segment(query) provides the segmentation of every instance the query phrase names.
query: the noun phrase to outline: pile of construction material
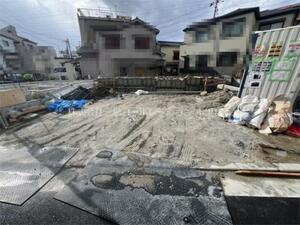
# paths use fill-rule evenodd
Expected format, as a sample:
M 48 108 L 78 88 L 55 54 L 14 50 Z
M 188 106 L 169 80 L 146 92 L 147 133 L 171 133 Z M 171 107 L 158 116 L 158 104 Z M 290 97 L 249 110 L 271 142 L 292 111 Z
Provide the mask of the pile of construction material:
M 48 105 L 48 111 L 52 112 L 61 113 L 65 113 L 70 112 L 75 110 L 79 110 L 83 109 L 85 105 L 89 103 L 89 101 L 93 99 L 93 93 L 88 89 L 87 89 L 80 86 L 63 95 L 60 98 L 51 100 Z
M 17 122 L 22 121 L 26 119 L 30 119 L 35 117 L 38 115 L 35 113 L 45 111 L 47 107 L 45 105 L 43 100 L 39 99 L 27 101 L 21 89 L 10 89 L 8 90 L 4 90 L 0 91 L 0 127 L 6 128 L 11 124 Z
M 231 98 L 229 102 L 221 109 L 219 111 L 218 115 L 222 118 L 236 124 L 246 125 L 253 128 L 259 129 L 259 132 L 265 134 L 277 133 L 281 133 L 286 131 L 290 128 L 293 123 L 292 110 L 292 105 L 291 101 L 283 96 L 279 96 L 273 99 L 266 99 L 268 98 L 260 99 L 255 96 L 248 95 L 241 98 L 235 96 Z
M 4 128 L 8 128 L 10 125 L 21 122 L 25 120 L 31 119 L 36 117 L 40 114 L 48 111 L 52 112 L 63 113 L 81 109 L 93 98 L 92 92 L 88 89 L 78 86 L 80 87 L 74 87 L 67 91 L 62 94 L 56 93 L 56 95 L 49 93 L 43 97 L 36 99 L 27 100 L 23 92 L 20 88 L 4 90 L 0 91 L 0 127 Z

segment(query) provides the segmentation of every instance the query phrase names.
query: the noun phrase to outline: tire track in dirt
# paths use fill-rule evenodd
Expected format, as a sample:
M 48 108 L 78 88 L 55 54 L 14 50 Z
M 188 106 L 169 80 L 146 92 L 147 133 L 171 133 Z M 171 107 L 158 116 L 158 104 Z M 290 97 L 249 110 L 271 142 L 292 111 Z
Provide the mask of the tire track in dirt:
M 140 125 L 141 127 L 141 125 L 145 120 L 146 119 L 146 115 L 143 115 L 142 118 L 139 119 L 127 133 L 119 140 L 119 143 L 125 139 L 133 133 Z

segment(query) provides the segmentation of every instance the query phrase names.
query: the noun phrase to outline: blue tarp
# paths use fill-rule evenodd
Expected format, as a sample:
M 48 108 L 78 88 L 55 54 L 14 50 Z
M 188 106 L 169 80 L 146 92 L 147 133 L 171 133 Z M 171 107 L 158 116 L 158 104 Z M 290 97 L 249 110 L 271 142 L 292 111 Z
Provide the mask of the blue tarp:
M 48 110 L 52 112 L 63 113 L 63 112 L 67 112 L 71 110 L 78 110 L 83 108 L 88 102 L 88 100 L 71 100 L 73 101 L 65 100 L 55 100 L 55 102 L 49 104 L 48 106 Z

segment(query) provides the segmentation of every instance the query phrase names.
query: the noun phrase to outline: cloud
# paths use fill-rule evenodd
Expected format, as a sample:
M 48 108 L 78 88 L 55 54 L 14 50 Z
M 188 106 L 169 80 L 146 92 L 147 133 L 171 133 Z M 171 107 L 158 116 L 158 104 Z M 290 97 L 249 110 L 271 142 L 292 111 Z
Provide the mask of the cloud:
M 127 15 L 139 17 L 160 29 L 159 39 L 164 40 L 183 41 L 183 34 L 182 30 L 190 23 L 213 17 L 213 9 L 208 5 L 214 0 L 12 0 L 1 0 L 0 15 L 0 25 L 5 26 L 9 24 L 15 25 L 20 34 L 33 40 L 42 45 L 52 45 L 59 49 L 65 48 L 62 40 L 68 37 L 73 47 L 79 45 L 80 40 L 80 36 L 76 12 L 78 8 L 96 8 L 100 7 L 116 9 Z M 259 6 L 263 9 L 274 8 L 289 4 L 297 3 L 299 0 L 226 0 L 220 4 L 220 14 L 227 13 L 238 8 L 253 7 Z

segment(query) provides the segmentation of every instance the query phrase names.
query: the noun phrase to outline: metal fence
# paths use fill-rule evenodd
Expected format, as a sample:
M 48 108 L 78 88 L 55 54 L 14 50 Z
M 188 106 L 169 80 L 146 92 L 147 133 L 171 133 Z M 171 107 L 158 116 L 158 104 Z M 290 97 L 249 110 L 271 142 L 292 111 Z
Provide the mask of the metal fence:
M 300 88 L 300 26 L 295 26 L 284 28 L 258 32 L 254 33 L 257 37 L 256 44 L 252 54 L 252 62 L 249 66 L 248 72 L 246 74 L 243 79 L 241 87 L 241 96 L 252 95 L 262 98 L 271 98 L 282 95 L 288 98 L 293 102 L 299 94 Z

